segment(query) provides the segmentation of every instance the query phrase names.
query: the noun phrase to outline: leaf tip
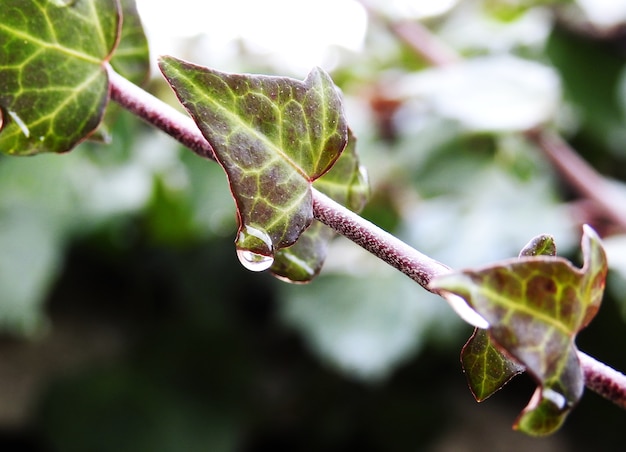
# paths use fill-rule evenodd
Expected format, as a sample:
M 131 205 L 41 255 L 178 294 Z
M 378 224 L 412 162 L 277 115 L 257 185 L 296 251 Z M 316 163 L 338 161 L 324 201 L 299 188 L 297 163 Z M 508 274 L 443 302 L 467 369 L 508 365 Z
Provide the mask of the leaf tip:
M 536 237 L 535 237 L 528 242 L 520 252 L 519 257 L 529 257 L 542 255 L 545 256 L 556 256 L 556 246 L 555 241 L 553 236 L 545 234 L 542 234 Z
M 589 269 L 590 266 L 598 266 L 607 267 L 607 258 L 600 238 L 596 231 L 588 224 L 584 224 L 582 227 L 583 231 L 582 241 L 581 245 L 583 253 L 584 263 L 583 269 Z

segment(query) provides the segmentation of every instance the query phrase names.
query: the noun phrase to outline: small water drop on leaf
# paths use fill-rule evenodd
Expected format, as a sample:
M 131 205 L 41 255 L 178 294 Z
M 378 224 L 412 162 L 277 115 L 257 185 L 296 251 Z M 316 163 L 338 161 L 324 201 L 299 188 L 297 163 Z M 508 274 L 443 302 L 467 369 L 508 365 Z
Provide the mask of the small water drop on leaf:
M 274 250 L 271 238 L 266 232 L 262 230 L 249 225 L 244 225 L 240 231 L 236 243 L 237 255 L 242 265 L 249 270 L 258 272 L 266 270 L 271 267 L 274 261 Z
M 264 271 L 270 268 L 274 262 L 274 258 L 271 256 L 266 256 L 259 254 L 254 253 L 248 250 L 241 249 L 237 249 L 237 255 L 241 264 L 247 269 L 251 271 L 259 272 Z

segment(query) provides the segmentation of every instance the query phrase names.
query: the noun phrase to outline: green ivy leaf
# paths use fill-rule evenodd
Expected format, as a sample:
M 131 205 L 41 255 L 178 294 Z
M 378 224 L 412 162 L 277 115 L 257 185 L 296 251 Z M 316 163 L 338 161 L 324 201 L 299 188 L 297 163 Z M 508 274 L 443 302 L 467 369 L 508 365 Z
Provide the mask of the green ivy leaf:
M 287 281 L 303 283 L 311 281 L 320 272 L 326 257 L 328 245 L 334 234 L 331 229 L 318 222 L 314 221 L 308 229 L 303 233 L 295 244 L 287 248 L 281 249 L 276 253 L 274 262 L 270 270 L 277 276 Z M 360 164 L 356 150 L 356 139 L 348 128 L 348 142 L 340 157 L 330 170 L 320 178 L 314 182 L 313 186 L 338 202 L 356 212 L 360 212 L 369 198 L 369 185 L 367 180 L 366 171 Z
M 495 393 L 514 377 L 525 370 L 524 366 L 511 359 L 502 353 L 499 346 L 493 343 L 487 330 L 477 328 L 463 348 L 461 354 L 461 360 L 468 382 L 471 391 L 477 401 L 481 402 Z M 541 235 L 532 239 L 520 252 L 519 257 L 544 255 L 545 256 L 556 256 L 556 245 L 553 237 L 548 235 Z
M 150 71 L 149 46 L 144 31 L 134 0 L 120 0 L 123 19 L 119 42 L 112 56 L 110 63 L 114 70 L 125 78 L 138 85 L 143 84 L 148 78 Z M 110 143 L 110 134 L 109 130 L 117 118 L 121 107 L 115 103 L 109 103 L 106 110 L 105 116 L 97 131 L 89 136 L 89 140 Z
M 549 235 L 542 234 L 534 238 L 527 244 L 524 247 L 520 252 L 519 257 L 540 256 L 540 255 L 547 256 L 556 256 L 556 245 L 553 237 Z
M 358 213 L 363 209 L 370 195 L 368 179 L 365 168 L 359 164 L 359 160 L 356 150 L 356 139 L 350 129 L 348 129 L 348 141 L 346 147 L 339 158 L 328 172 L 314 182 L 313 186 L 337 202 Z
M 476 328 L 462 350 L 461 357 L 462 365 L 471 391 L 478 402 L 484 401 L 500 389 L 515 376 L 526 370 L 523 366 L 503 355 L 498 346 L 493 343 L 487 330 Z
M 462 271 L 441 276 L 432 283 L 433 288 L 450 291 L 462 297 L 490 324 L 489 335 L 494 344 L 526 368 L 539 384 L 537 392 L 516 422 L 516 428 L 532 435 L 545 435 L 551 433 L 560 426 L 569 412 L 582 396 L 584 381 L 574 341 L 577 333 L 589 323 L 599 309 L 607 271 L 606 256 L 598 237 L 590 227 L 585 226 L 582 242 L 584 265 L 580 270 L 563 258 L 546 256 L 522 257 L 515 260 L 509 260 L 480 269 Z
M 279 250 L 293 245 L 313 220 L 311 184 L 328 171 L 339 157 L 347 142 L 347 127 L 339 94 L 330 77 L 320 69 L 314 69 L 303 82 L 285 77 L 258 75 L 230 74 L 191 64 L 171 57 L 163 57 L 160 62 L 162 72 L 213 148 L 219 162 L 226 171 L 238 211 L 239 229 L 237 245 L 241 262 L 253 270 L 263 270 L 271 266 L 275 253 Z
M 289 282 L 304 283 L 309 282 L 319 274 L 327 255 L 328 246 L 330 241 L 334 236 L 334 232 L 329 228 L 315 219 L 307 230 L 301 235 L 296 243 L 290 247 L 281 249 L 276 252 L 274 261 L 270 269 L 273 274 L 281 279 Z
M 123 19 L 119 42 L 112 56 L 110 62 L 115 71 L 132 82 L 139 85 L 146 81 L 149 75 L 150 70 L 149 49 L 148 43 L 139 14 L 137 10 L 135 0 L 120 0 Z
M 115 0 L 77 0 L 70 2 L 46 0 L 4 0 L 0 12 L 0 106 L 2 110 L 2 128 L 0 132 L 0 151 L 10 154 L 30 154 L 68 151 L 96 129 L 102 118 L 108 99 L 108 82 L 106 65 L 117 43 L 121 19 L 119 2 Z

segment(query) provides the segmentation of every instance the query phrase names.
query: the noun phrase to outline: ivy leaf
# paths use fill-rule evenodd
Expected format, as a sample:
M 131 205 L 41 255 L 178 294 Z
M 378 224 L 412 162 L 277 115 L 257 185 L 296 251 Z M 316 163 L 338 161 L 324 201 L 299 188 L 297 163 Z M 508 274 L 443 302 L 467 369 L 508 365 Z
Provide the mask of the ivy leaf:
M 281 249 L 277 252 L 271 270 L 273 274 L 287 281 L 303 283 L 310 281 L 319 274 L 326 257 L 329 242 L 335 234 L 332 230 L 315 220 L 308 229 L 303 233 L 295 244 L 287 248 Z M 356 149 L 356 139 L 348 128 L 348 142 L 340 157 L 329 171 L 320 178 L 314 182 L 313 186 L 341 204 L 356 212 L 360 212 L 369 198 L 369 186 L 365 168 L 360 165 Z
M 311 183 L 328 171 L 339 157 L 347 142 L 347 127 L 339 94 L 330 77 L 320 69 L 314 69 L 304 81 L 283 77 L 224 73 L 169 57 L 163 57 L 160 62 L 162 72 L 213 148 L 217 159 L 226 172 L 237 207 L 239 223 L 239 231 L 236 243 L 240 259 L 250 270 L 264 270 L 272 265 L 276 251 L 293 245 L 313 219 Z
M 289 247 L 281 249 L 276 252 L 274 261 L 269 270 L 280 279 L 288 282 L 303 283 L 309 282 L 320 272 L 327 255 L 327 252 L 330 240 L 334 237 L 334 232 L 322 223 L 316 220 L 314 220 L 308 229 L 303 233 L 295 244 Z
M 348 142 L 340 157 L 330 170 L 320 178 L 314 182 L 313 186 L 337 202 L 358 213 L 363 209 L 370 195 L 368 179 L 366 171 L 364 167 L 360 165 L 356 149 L 356 139 L 350 129 L 348 129 Z
M 143 84 L 148 78 L 150 71 L 149 48 L 146 36 L 134 0 L 120 0 L 123 19 L 119 42 L 112 56 L 110 63 L 114 70 L 128 80 L 138 85 Z M 109 130 L 117 118 L 121 107 L 115 103 L 109 103 L 106 110 L 105 116 L 97 131 L 89 136 L 89 140 L 110 143 L 110 134 Z
M 137 8 L 135 0 L 120 0 L 122 11 L 123 20 L 121 29 L 119 42 L 112 56 L 110 62 L 115 71 L 127 79 L 136 84 L 141 84 L 147 80 L 150 71 L 149 50 L 149 46 Z
M 95 130 L 101 121 L 108 98 L 108 82 L 106 65 L 117 43 L 121 19 L 119 2 L 115 0 L 77 0 L 69 2 L 46 0 L 4 0 L 0 12 L 0 106 L 2 110 L 0 137 L 0 152 L 25 155 L 46 152 L 66 152 Z
M 503 354 L 498 346 L 492 342 L 487 330 L 477 328 L 463 348 L 461 354 L 461 360 L 468 382 L 471 391 L 475 398 L 479 402 L 483 401 L 499 390 L 515 376 L 523 372 L 525 367 Z M 532 239 L 520 252 L 519 257 L 544 255 L 549 256 L 556 256 L 556 245 L 553 237 L 548 235 L 541 235 Z
M 578 361 L 575 343 L 576 334 L 589 323 L 599 309 L 607 271 L 607 260 L 599 238 L 590 227 L 585 226 L 582 242 L 584 265 L 580 270 L 563 258 L 547 256 L 522 257 L 515 260 L 508 260 L 476 270 L 468 270 L 444 275 L 433 281 L 432 288 L 450 291 L 462 297 L 490 324 L 489 335 L 494 344 L 526 368 L 538 383 L 537 391 L 516 422 L 515 428 L 532 435 L 546 435 L 556 430 L 582 395 L 585 381 Z
M 520 252 L 519 257 L 538 256 L 542 255 L 545 256 L 556 256 L 556 245 L 553 237 L 549 235 L 542 234 L 534 238 L 527 244 L 524 247 Z
M 462 349 L 461 360 L 471 391 L 477 401 L 482 402 L 500 389 L 515 376 L 523 372 L 526 368 L 502 354 L 499 347 L 492 342 L 487 330 L 475 328 L 474 332 Z

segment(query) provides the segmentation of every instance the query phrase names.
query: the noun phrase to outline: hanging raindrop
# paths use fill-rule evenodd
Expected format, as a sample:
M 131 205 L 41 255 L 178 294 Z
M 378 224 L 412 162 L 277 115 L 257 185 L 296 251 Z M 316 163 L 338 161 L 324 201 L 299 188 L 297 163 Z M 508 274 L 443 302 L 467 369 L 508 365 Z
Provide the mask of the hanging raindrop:
M 263 271 L 269 269 L 272 265 L 274 261 L 274 254 L 272 241 L 268 234 L 261 230 L 245 224 L 241 229 L 236 244 L 238 257 L 240 262 L 246 269 L 257 272 Z
M 266 270 L 272 266 L 274 259 L 272 256 L 265 256 L 260 254 L 254 253 L 250 251 L 241 249 L 237 249 L 237 255 L 241 264 L 247 269 L 251 271 L 260 272 Z

